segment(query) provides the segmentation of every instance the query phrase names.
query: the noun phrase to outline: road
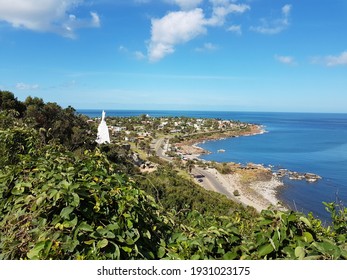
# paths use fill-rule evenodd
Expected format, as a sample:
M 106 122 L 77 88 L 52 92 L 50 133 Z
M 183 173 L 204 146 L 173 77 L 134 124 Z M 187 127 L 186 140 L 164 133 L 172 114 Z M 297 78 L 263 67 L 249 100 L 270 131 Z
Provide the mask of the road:
M 200 167 L 196 166 L 192 169 L 192 173 L 195 178 L 200 175 L 202 177 L 196 179 L 196 182 L 204 188 L 208 190 L 211 190 L 225 195 L 229 198 L 235 201 L 239 202 L 233 195 L 233 194 L 229 192 L 223 183 L 218 180 L 217 176 L 206 170 Z M 152 147 L 158 157 L 167 161 L 172 162 L 172 158 L 165 154 L 168 148 L 169 142 L 169 138 L 158 138 L 153 144 L 152 142 Z M 200 178 L 200 183 L 199 181 Z
M 192 171 L 192 173 L 196 176 L 203 175 L 202 182 L 197 182 L 206 189 L 209 190 L 215 191 L 225 195 L 229 198 L 234 200 L 235 199 L 233 195 L 227 190 L 222 182 L 220 182 L 216 176 L 212 174 L 208 171 L 200 167 L 194 167 Z
M 172 158 L 166 155 L 166 151 L 168 150 L 169 140 L 169 138 L 158 138 L 160 139 L 156 139 L 154 143 L 152 143 L 152 148 L 155 152 L 158 157 L 167 161 L 172 161 Z M 163 146 L 164 148 L 161 147 Z

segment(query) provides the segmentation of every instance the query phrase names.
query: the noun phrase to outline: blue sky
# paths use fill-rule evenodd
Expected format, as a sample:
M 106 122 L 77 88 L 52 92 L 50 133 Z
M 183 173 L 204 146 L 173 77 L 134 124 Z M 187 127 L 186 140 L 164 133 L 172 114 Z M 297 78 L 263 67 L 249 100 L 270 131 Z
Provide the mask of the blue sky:
M 347 112 L 347 0 L 337 0 L 139 0 L 0 0 L 0 89 L 12 91 L 21 101 L 30 95 L 65 106 L 71 105 L 77 109 L 147 109 L 254 111 Z

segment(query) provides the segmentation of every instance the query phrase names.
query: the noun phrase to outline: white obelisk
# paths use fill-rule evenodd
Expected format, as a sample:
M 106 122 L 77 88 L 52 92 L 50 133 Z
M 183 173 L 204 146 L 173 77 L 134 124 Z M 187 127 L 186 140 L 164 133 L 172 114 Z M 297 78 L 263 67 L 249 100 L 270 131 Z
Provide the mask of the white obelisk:
M 98 127 L 98 130 L 96 142 L 99 144 L 108 143 L 110 143 L 110 139 L 109 132 L 105 119 L 105 111 L 103 111 L 102 114 L 102 119 Z

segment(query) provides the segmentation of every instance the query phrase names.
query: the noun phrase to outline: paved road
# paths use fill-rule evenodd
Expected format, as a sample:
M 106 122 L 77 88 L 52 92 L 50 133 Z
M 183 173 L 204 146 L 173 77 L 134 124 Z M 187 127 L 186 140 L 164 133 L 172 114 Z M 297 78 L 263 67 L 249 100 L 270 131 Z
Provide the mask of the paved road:
M 214 191 L 225 195 L 229 198 L 234 200 L 237 201 L 235 198 L 214 175 L 200 167 L 196 166 L 192 169 L 192 173 L 195 177 L 200 175 L 204 176 L 201 178 L 197 178 L 196 182 L 201 185 L 205 189 Z M 167 161 L 172 162 L 172 158 L 167 156 L 166 156 L 165 152 L 167 151 L 168 147 L 169 139 L 165 138 L 159 138 L 152 144 L 152 148 L 155 150 L 156 154 L 158 157 Z M 198 182 L 199 179 L 203 181 Z M 164 146 L 164 148 L 161 147 Z
M 198 182 L 206 189 L 215 191 L 225 195 L 229 198 L 234 199 L 232 195 L 224 186 L 214 175 L 200 167 L 197 167 L 193 168 L 192 173 L 195 175 L 203 175 L 202 182 Z
M 153 148 L 155 152 L 158 157 L 167 161 L 172 161 L 172 158 L 167 156 L 166 154 L 165 154 L 168 148 L 169 140 L 168 138 L 158 138 L 152 145 L 152 150 Z M 164 146 L 164 148 L 161 147 Z

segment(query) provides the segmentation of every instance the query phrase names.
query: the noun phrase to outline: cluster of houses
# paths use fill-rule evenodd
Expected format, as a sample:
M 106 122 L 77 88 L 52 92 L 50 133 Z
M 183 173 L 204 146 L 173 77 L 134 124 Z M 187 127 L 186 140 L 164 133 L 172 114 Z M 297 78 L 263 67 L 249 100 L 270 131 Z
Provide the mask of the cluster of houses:
M 205 119 L 198 118 L 200 119 L 181 117 L 166 117 L 156 118 L 145 115 L 135 117 L 107 117 L 107 123 L 112 142 L 113 141 L 137 142 L 154 139 L 158 133 L 166 134 L 187 134 L 220 130 L 229 129 L 241 124 L 237 122 L 227 120 Z M 89 120 L 89 122 L 94 122 L 94 120 Z M 100 122 L 97 118 L 96 123 Z

